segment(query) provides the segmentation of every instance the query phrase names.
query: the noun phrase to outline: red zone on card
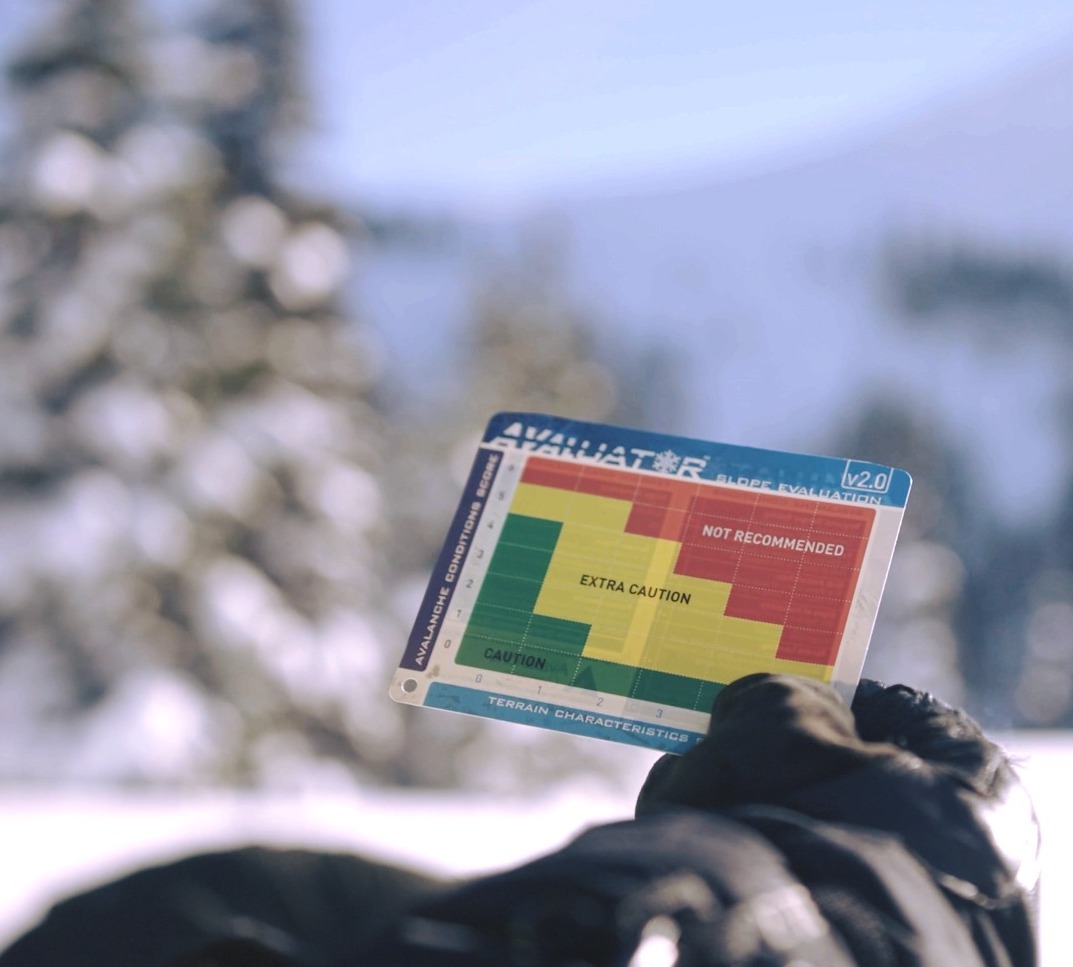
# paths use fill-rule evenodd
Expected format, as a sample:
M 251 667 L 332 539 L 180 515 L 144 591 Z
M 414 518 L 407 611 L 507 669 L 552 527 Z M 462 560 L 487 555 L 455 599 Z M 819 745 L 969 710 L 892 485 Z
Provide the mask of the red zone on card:
M 661 478 L 615 469 L 530 456 L 522 476 L 522 482 L 632 502 L 633 506 L 625 529 L 628 533 L 681 543 L 673 573 L 732 585 L 725 612 L 729 616 L 783 626 L 776 654 L 777 658 L 831 666 L 836 658 L 875 514 L 871 506 L 838 503 L 759 490 L 736 489 L 675 478 Z M 740 533 L 807 540 L 842 547 L 840 555 L 747 543 L 735 537 Z M 706 537 L 704 528 L 730 528 L 727 538 Z

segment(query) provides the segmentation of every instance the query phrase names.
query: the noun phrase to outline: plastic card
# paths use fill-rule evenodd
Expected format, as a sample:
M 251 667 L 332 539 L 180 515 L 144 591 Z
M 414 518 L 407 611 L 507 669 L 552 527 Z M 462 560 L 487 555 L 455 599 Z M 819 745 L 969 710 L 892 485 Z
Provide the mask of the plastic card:
M 398 702 L 481 715 L 681 754 L 704 735 L 714 695 L 728 682 L 756 671 L 793 673 L 831 683 L 849 699 L 860 675 L 911 483 L 906 471 L 861 461 L 735 446 L 530 413 L 502 413 L 491 418 L 390 691 Z

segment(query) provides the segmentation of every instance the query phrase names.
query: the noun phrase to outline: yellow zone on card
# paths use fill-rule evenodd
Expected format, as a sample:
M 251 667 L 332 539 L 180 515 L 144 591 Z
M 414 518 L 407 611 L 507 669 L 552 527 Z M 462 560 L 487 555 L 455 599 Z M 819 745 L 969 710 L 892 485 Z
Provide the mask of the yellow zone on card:
M 731 584 L 673 574 L 680 543 L 626 532 L 633 502 L 522 482 L 517 488 L 510 509 L 511 513 L 561 522 L 562 529 L 535 607 L 538 614 L 590 624 L 591 629 L 583 651 L 585 657 L 715 682 L 727 682 L 757 670 L 791 673 L 828 681 L 831 668 L 774 657 L 783 626 L 725 615 Z

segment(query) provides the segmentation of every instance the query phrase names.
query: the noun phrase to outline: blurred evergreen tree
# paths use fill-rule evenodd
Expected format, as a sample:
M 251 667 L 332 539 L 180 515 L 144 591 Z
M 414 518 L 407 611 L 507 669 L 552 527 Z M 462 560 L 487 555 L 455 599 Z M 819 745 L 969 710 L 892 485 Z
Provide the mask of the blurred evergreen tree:
M 917 324 L 949 324 L 954 318 L 964 322 L 974 335 L 991 338 L 1011 332 L 1021 336 L 1040 331 L 1053 333 L 1064 339 L 1073 338 L 1073 277 L 1064 261 L 1053 254 L 1004 250 L 971 242 L 955 242 L 945 245 L 922 245 L 907 239 L 897 239 L 889 245 L 884 259 L 889 292 L 904 321 Z
M 1013 525 L 984 515 L 979 509 L 955 521 L 949 540 L 955 548 L 972 534 L 970 553 L 962 558 L 966 568 L 964 590 L 955 621 L 962 653 L 961 666 L 969 687 L 968 700 L 981 719 L 993 725 L 1073 726 L 1073 555 L 1069 550 L 1073 533 L 1073 477 L 1057 508 L 1043 508 L 1024 523 Z M 1057 251 L 1026 251 L 955 240 L 942 244 L 899 237 L 890 245 L 885 258 L 885 286 L 889 299 L 904 324 L 946 331 L 993 351 L 996 346 L 1012 354 L 1022 345 L 1041 344 L 1060 374 L 1073 362 L 1073 270 Z M 1066 416 L 1072 396 L 1064 376 L 1051 391 L 1050 410 L 1035 416 L 1057 426 L 1067 474 L 1073 466 L 1073 423 Z M 1039 473 L 1060 472 L 1057 468 L 1040 468 Z
M 302 115 L 295 14 L 287 0 L 219 0 L 190 33 L 153 33 L 133 0 L 63 0 L 35 39 L 22 47 L 6 71 L 12 100 L 19 113 L 0 191 L 0 741 L 0 777 L 196 782 L 298 782 L 312 770 L 335 777 L 351 767 L 381 773 L 393 751 L 391 711 L 382 699 L 391 658 L 382 647 L 376 563 L 380 550 L 379 420 L 368 402 L 375 372 L 359 326 L 342 320 L 338 296 L 347 271 L 349 224 L 334 208 L 290 193 L 274 174 Z

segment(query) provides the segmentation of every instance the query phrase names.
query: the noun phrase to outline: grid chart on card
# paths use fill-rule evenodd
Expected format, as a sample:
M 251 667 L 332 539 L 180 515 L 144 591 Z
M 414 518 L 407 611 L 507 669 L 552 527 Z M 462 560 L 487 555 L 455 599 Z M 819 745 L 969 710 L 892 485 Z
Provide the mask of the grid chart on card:
M 790 672 L 830 682 L 875 518 L 874 508 L 544 457 L 505 453 L 442 633 L 457 641 L 453 665 L 705 713 L 721 685 L 754 671 Z

